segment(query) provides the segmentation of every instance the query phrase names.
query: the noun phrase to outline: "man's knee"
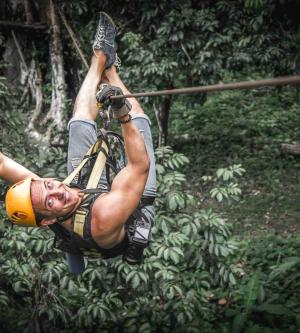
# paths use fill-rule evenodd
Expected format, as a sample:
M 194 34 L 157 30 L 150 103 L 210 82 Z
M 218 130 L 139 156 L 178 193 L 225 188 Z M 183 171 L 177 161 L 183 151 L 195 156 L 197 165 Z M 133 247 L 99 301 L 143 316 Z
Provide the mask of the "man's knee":
M 87 120 L 91 120 L 94 121 L 95 119 L 95 114 L 90 110 L 94 110 L 95 108 L 96 101 L 91 102 L 88 98 L 85 99 L 77 97 L 77 98 L 74 105 L 73 114 L 73 118 L 83 119 Z

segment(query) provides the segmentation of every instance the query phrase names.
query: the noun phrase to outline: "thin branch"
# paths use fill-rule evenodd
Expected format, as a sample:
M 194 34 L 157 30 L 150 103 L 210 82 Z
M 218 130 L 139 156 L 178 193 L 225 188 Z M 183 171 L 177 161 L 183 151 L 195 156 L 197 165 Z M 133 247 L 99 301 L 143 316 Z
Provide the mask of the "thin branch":
M 87 70 L 89 69 L 89 67 L 86 59 L 85 58 L 84 54 L 80 46 L 80 43 L 76 36 L 74 32 L 68 23 L 64 15 L 58 7 L 57 9 L 65 26 L 73 42 L 75 47 L 78 52 L 81 59 Z
M 26 70 L 27 75 L 29 71 L 29 70 L 22 52 L 18 41 L 13 30 L 12 29 L 11 33 L 13 37 L 15 43 L 18 51 L 18 53 L 23 64 Z

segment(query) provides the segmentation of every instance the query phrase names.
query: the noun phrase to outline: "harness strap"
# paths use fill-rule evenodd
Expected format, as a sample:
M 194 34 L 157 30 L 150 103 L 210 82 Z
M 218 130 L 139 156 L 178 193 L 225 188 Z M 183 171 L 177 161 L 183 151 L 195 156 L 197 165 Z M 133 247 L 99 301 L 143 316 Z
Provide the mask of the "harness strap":
M 154 204 L 155 198 L 154 196 L 143 196 L 141 199 L 141 204 L 142 208 L 144 206 L 150 206 Z
M 105 166 L 106 161 L 108 154 L 108 148 L 107 144 L 103 141 L 102 142 L 101 147 L 91 173 L 89 178 L 88 183 L 86 188 L 89 189 L 97 188 L 97 186 Z
M 81 162 L 78 166 L 78 167 L 74 169 L 72 173 L 66 178 L 64 179 L 63 183 L 67 185 L 71 185 L 69 184 L 74 180 L 78 173 L 79 173 L 86 163 L 90 158 L 91 152 L 93 147 L 90 147 L 90 148 L 85 156 Z
M 99 137 L 93 146 L 91 146 L 81 162 L 73 171 L 63 182 L 65 184 L 70 185 L 71 183 L 77 176 L 85 165 L 92 157 L 98 155 L 95 162 L 86 187 L 87 190 L 96 189 L 101 176 L 105 166 L 108 155 L 109 148 L 107 144 L 103 138 Z M 84 208 L 80 207 L 77 210 L 74 216 L 74 232 L 83 237 L 83 231 L 84 223 L 86 219 L 88 212 Z M 84 201 L 89 194 L 90 193 L 85 193 L 83 200 Z
M 88 212 L 84 209 L 78 208 L 80 209 L 77 209 L 74 219 L 74 224 L 73 231 L 82 237 L 83 237 L 84 230 L 84 226 L 86 218 L 88 214 Z
M 105 142 L 101 140 L 101 145 L 99 149 L 99 145 L 95 148 L 99 151 L 91 173 L 88 182 L 86 189 L 96 189 L 101 176 L 105 166 L 108 153 L 108 147 Z M 88 214 L 87 210 L 81 207 L 76 211 L 73 221 L 74 225 L 74 232 L 83 237 L 84 231 L 84 226 L 86 218 Z M 83 201 L 90 194 L 86 193 L 84 196 Z
M 96 183 L 97 186 L 98 182 L 96 182 L 97 178 L 100 179 L 105 164 L 106 158 L 108 154 L 108 146 L 104 140 L 100 139 L 98 139 L 93 146 L 90 147 L 90 148 L 77 168 L 75 168 L 71 174 L 63 181 L 64 184 L 69 185 L 76 177 L 85 165 L 90 159 L 91 157 L 96 155 L 100 149 L 100 153 L 98 155 L 92 172 L 93 176 L 89 179 L 89 183 L 92 184 Z M 91 188 L 94 186 L 88 184 L 87 188 Z M 96 171 L 95 166 L 99 167 L 98 171 Z M 103 161 L 100 160 L 104 160 L 104 164 Z

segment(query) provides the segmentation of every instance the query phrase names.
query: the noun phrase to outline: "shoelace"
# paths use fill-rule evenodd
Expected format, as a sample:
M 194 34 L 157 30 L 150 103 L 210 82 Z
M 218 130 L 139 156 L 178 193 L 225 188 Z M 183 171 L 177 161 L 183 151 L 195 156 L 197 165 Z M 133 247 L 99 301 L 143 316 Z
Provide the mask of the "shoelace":
M 121 60 L 117 54 L 116 53 L 116 58 L 114 64 L 117 68 L 119 70 L 120 70 L 122 63 L 121 65 Z
M 95 40 L 104 40 L 105 35 L 105 31 L 104 26 L 102 26 L 102 25 L 98 27 L 97 34 Z
M 97 31 L 96 37 L 95 38 L 94 47 L 96 46 L 100 47 L 102 45 L 98 45 L 102 42 L 106 43 L 107 44 L 112 47 L 114 47 L 114 45 L 107 40 L 105 38 L 105 32 L 106 30 L 104 26 L 103 25 L 99 25 Z

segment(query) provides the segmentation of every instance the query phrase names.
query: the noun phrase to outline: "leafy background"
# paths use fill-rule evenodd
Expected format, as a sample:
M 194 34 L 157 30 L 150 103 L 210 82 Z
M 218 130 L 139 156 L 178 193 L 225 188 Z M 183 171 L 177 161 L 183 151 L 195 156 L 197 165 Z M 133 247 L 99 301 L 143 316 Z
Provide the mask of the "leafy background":
M 3 200 L 7 184 L 1 185 L 0 236 L 0 332 L 237 332 L 256 333 L 296 332 L 300 330 L 300 307 L 299 298 L 300 268 L 299 211 L 299 158 L 281 153 L 280 144 L 299 142 L 299 92 L 297 87 L 278 88 L 261 88 L 249 91 L 228 91 L 209 95 L 179 96 L 170 98 L 141 99 L 143 106 L 152 119 L 155 145 L 165 143 L 156 149 L 158 183 L 157 214 L 151 246 L 146 250 L 144 263 L 138 267 L 130 267 L 119 258 L 106 261 L 86 260 L 87 270 L 78 278 L 69 274 L 63 254 L 52 248 L 53 236 L 47 229 L 24 229 L 12 227 L 6 219 Z M 120 74 L 134 91 L 140 91 L 264 78 L 299 73 L 299 20 L 297 16 L 297 1 L 247 0 L 231 1 L 125 1 L 121 4 L 116 1 L 77 1 L 57 1 L 56 5 L 64 12 L 90 56 L 90 45 L 97 19 L 97 10 L 104 10 L 114 16 L 119 28 L 119 54 L 123 62 Z M 12 86 L 7 83 L 5 63 L 1 68 L 0 95 L 1 114 L 0 150 L 38 174 L 63 178 L 66 174 L 66 136 L 59 144 L 51 144 L 45 148 L 31 138 L 26 130 L 33 108 L 32 103 L 20 104 L 24 87 L 19 84 Z M 70 76 L 75 71 L 78 79 L 68 81 L 68 107 L 65 112 L 66 120 L 71 114 L 71 105 L 85 71 L 65 30 L 63 36 L 65 67 Z M 49 65 L 47 40 L 40 40 L 36 55 L 44 75 L 45 110 L 51 104 L 51 75 Z M 167 130 L 162 139 L 154 114 L 155 108 L 168 115 Z M 1 35 L 1 53 L 8 35 L 5 29 Z

